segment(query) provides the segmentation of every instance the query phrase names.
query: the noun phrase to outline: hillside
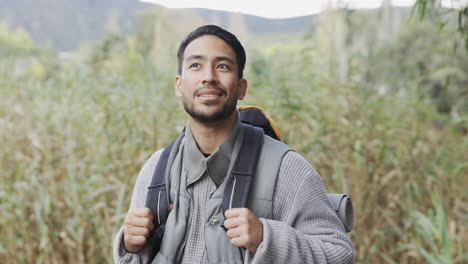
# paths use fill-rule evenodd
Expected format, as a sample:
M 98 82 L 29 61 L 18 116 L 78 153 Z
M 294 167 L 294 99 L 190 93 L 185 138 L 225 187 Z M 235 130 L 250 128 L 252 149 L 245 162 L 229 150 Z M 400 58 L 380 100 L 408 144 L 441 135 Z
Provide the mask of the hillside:
M 101 38 L 105 31 L 124 33 L 135 31 L 135 16 L 141 11 L 156 8 L 170 14 L 167 18 L 173 24 L 179 23 L 179 17 L 191 17 L 193 11 L 206 23 L 216 23 L 222 26 L 227 26 L 233 18 L 239 21 L 244 21 L 249 34 L 255 35 L 276 34 L 299 34 L 304 33 L 310 26 L 312 16 L 301 17 L 288 19 L 268 19 L 247 15 L 204 9 L 180 9 L 170 10 L 156 5 L 140 2 L 136 0 L 40 0 L 1 0 L 0 5 L 0 23 L 4 23 L 13 29 L 18 28 L 23 28 L 30 33 L 35 42 L 48 47 L 63 51 L 76 49 L 83 43 L 92 43 Z

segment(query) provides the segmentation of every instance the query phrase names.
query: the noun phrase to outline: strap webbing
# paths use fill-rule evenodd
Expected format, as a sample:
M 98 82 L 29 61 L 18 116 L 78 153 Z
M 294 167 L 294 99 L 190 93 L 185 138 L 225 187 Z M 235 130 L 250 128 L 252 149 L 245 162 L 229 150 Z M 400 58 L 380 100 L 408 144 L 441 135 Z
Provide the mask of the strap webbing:
M 146 199 L 145 206 L 150 209 L 153 215 L 153 222 L 155 230 L 160 226 L 166 223 L 167 217 L 169 213 L 169 204 L 166 185 L 165 176 L 169 158 L 171 152 L 174 147 L 178 148 L 183 137 L 181 136 L 169 144 L 163 151 L 160 157 L 153 175 L 151 184 L 148 188 L 148 191 Z
M 229 176 L 224 192 L 222 208 L 223 208 L 223 212 L 231 208 L 238 208 L 247 206 L 249 191 L 256 168 L 262 147 L 263 143 L 264 133 L 262 129 L 249 125 L 241 124 L 244 129 L 243 143 Z
M 264 133 L 262 129 L 246 124 L 241 124 L 244 130 L 243 143 L 236 160 L 230 173 L 227 180 L 227 184 L 224 191 L 223 202 L 222 206 L 223 212 L 231 208 L 235 208 L 246 207 L 247 205 L 250 188 L 263 144 Z M 152 211 L 155 230 L 159 230 L 158 228 L 166 223 L 169 212 L 169 205 L 165 177 L 167 170 L 172 164 L 168 164 L 170 155 L 173 148 L 178 148 L 183 137 L 183 134 L 180 137 L 169 144 L 164 150 L 160 157 L 153 176 L 151 184 L 148 188 L 148 193 L 146 199 L 146 207 Z M 162 237 L 163 234 L 157 235 Z

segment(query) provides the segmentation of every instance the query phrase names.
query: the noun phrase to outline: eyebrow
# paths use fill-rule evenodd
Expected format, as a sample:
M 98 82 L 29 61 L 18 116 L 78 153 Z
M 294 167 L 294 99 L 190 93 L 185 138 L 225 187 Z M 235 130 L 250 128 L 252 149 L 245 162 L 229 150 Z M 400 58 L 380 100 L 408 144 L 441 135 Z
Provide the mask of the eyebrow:
M 215 61 L 226 61 L 234 65 L 235 63 L 235 62 L 232 58 L 225 56 L 217 56 L 216 58 L 215 56 Z M 206 59 L 206 56 L 200 55 L 191 55 L 184 60 L 189 61 L 197 59 Z

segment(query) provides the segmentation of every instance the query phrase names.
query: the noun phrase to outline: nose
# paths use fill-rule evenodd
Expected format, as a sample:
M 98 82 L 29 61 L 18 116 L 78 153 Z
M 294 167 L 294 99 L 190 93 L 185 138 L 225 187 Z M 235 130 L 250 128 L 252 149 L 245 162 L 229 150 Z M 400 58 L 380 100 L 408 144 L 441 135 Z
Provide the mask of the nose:
M 217 84 L 218 80 L 217 75 L 215 69 L 212 68 L 214 67 L 206 67 L 204 70 L 203 75 L 202 82 L 204 85 L 209 84 L 213 85 L 216 84 Z

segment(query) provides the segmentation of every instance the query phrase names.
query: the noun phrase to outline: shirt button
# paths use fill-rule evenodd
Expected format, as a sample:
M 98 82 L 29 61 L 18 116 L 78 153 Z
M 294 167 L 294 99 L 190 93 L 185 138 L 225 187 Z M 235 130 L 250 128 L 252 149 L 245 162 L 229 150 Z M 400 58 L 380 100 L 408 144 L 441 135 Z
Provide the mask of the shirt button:
M 212 220 L 211 218 L 209 225 L 211 226 L 215 226 L 219 224 L 219 220 L 215 218 L 213 218 Z

